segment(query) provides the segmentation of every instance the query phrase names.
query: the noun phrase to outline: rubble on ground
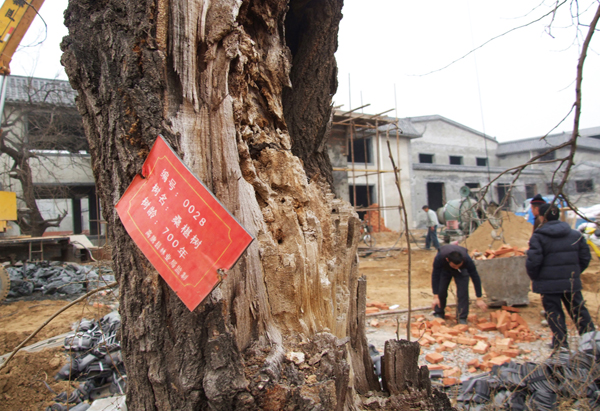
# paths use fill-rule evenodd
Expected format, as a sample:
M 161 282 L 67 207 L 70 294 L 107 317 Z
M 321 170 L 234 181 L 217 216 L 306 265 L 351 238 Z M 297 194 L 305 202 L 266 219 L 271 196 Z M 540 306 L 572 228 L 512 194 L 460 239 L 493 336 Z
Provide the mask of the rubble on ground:
M 488 409 L 491 403 L 498 409 L 513 410 L 556 410 L 561 404 L 568 405 L 570 409 L 600 410 L 600 387 L 597 383 L 600 379 L 600 332 L 593 331 L 582 335 L 577 350 L 559 350 L 541 363 L 530 362 L 520 363 L 512 361 L 493 366 L 491 371 L 471 378 L 463 382 L 457 400 L 459 409 L 478 411 Z
M 62 380 L 77 381 L 81 383 L 78 388 L 69 393 L 65 392 L 58 394 L 53 400 L 57 402 L 46 409 L 49 411 L 69 410 L 84 411 L 90 407 L 90 402 L 103 398 L 111 397 L 115 395 L 124 395 L 127 378 L 122 357 L 118 334 L 121 324 L 120 315 L 115 311 L 103 317 L 100 321 L 82 320 L 74 325 L 74 332 L 65 337 L 64 348 L 69 357 L 68 361 L 60 370 L 55 377 L 56 380 Z
M 459 347 L 467 348 L 475 354 L 482 355 L 481 360 L 468 364 L 470 373 L 474 373 L 478 371 L 490 371 L 494 365 L 500 365 L 528 352 L 521 350 L 516 344 L 523 342 L 533 342 L 538 340 L 540 336 L 531 331 L 527 323 L 518 313 L 518 309 L 504 306 L 502 310 L 492 311 L 487 318 L 471 314 L 468 318 L 468 324 L 458 324 L 452 327 L 448 326 L 445 319 L 435 318 L 431 321 L 424 320 L 424 316 L 419 316 L 416 322 L 411 323 L 411 334 L 419 343 L 423 347 L 432 347 L 435 351 L 425 354 L 425 360 L 433 365 L 428 365 L 430 372 L 441 371 L 441 377 L 460 377 L 461 372 L 453 373 L 447 371 L 453 367 L 436 365 L 445 359 L 440 353 L 448 351 L 453 351 Z M 489 331 L 496 331 L 502 334 L 501 338 L 489 336 Z M 446 380 L 447 385 L 453 385 L 458 381 Z
M 366 305 L 366 314 L 376 313 L 382 311 L 386 311 L 390 309 L 388 305 L 384 303 L 376 301 L 372 301 L 374 302 L 367 302 Z
M 106 266 L 88 265 L 82 265 L 71 263 L 42 261 L 34 263 L 26 263 L 19 266 L 10 266 L 6 268 L 10 278 L 10 290 L 7 298 L 16 298 L 30 296 L 35 293 L 45 296 L 50 295 L 77 295 L 85 293 L 115 281 L 112 269 Z

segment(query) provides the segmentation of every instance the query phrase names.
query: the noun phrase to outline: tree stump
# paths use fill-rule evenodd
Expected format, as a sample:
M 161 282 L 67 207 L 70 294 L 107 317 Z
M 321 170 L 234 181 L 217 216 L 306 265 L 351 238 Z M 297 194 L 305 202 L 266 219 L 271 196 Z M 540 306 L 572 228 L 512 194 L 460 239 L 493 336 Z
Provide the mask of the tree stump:
M 429 372 L 426 366 L 418 367 L 418 362 L 420 347 L 418 343 L 404 340 L 387 340 L 385 346 L 382 369 L 382 381 L 383 389 L 391 395 L 386 406 L 418 406 L 420 410 L 449 410 L 453 409 L 447 396 L 436 389 L 432 389 L 429 377 Z

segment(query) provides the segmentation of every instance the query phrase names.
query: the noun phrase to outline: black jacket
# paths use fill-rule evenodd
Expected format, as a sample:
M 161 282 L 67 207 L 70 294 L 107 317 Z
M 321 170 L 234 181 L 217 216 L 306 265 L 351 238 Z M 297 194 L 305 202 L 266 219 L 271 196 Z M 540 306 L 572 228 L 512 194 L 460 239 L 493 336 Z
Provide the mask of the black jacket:
M 587 267 L 591 259 L 589 248 L 585 240 L 579 232 L 570 228 L 567 223 L 559 221 L 548 221 L 535 231 L 530 239 L 526 265 L 527 272 L 532 281 L 532 291 L 541 294 L 551 294 L 580 291 L 582 287 L 580 275 Z
M 436 256 L 433 263 L 432 280 L 432 290 L 434 295 L 439 294 L 439 285 L 441 275 L 448 275 L 452 276 L 461 275 L 470 275 L 476 294 L 478 298 L 482 296 L 481 280 L 475 265 L 466 248 L 457 245 L 449 244 L 441 247 Z M 452 269 L 446 259 L 452 251 L 458 251 L 463 257 L 463 266 L 458 270 Z

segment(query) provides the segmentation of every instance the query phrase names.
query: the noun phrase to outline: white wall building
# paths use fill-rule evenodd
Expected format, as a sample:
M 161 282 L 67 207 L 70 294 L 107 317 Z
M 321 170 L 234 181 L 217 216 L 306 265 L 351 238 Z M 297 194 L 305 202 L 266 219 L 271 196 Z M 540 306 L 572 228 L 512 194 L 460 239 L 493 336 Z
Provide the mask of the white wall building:
M 49 227 L 44 234 L 76 234 L 83 233 L 95 235 L 103 231 L 99 222 L 99 210 L 87 142 L 80 117 L 75 106 L 75 92 L 66 81 L 32 78 L 17 76 L 9 76 L 3 113 L 3 130 L 8 132 L 5 137 L 11 139 L 15 144 L 3 141 L 12 147 L 21 147 L 33 156 L 27 161 L 31 171 L 36 201 L 43 217 L 48 220 L 66 212 L 67 216 L 61 222 L 59 227 Z M 10 175 L 16 172 L 13 166 L 15 161 L 12 157 L 4 153 L 0 155 L 0 190 L 17 192 L 19 210 L 24 208 L 22 183 Z M 13 222 L 7 235 L 16 235 L 21 232 Z

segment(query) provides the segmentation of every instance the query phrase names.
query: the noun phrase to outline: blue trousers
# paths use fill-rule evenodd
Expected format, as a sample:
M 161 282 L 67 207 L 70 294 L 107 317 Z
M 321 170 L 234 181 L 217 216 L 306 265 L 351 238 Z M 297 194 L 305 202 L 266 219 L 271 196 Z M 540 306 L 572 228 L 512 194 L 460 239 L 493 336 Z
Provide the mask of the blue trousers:
M 433 247 L 438 250 L 439 250 L 440 247 L 439 242 L 437 236 L 437 226 L 434 226 L 432 231 L 430 227 L 427 228 L 427 232 L 425 248 L 430 249 L 432 243 L 433 243 Z

